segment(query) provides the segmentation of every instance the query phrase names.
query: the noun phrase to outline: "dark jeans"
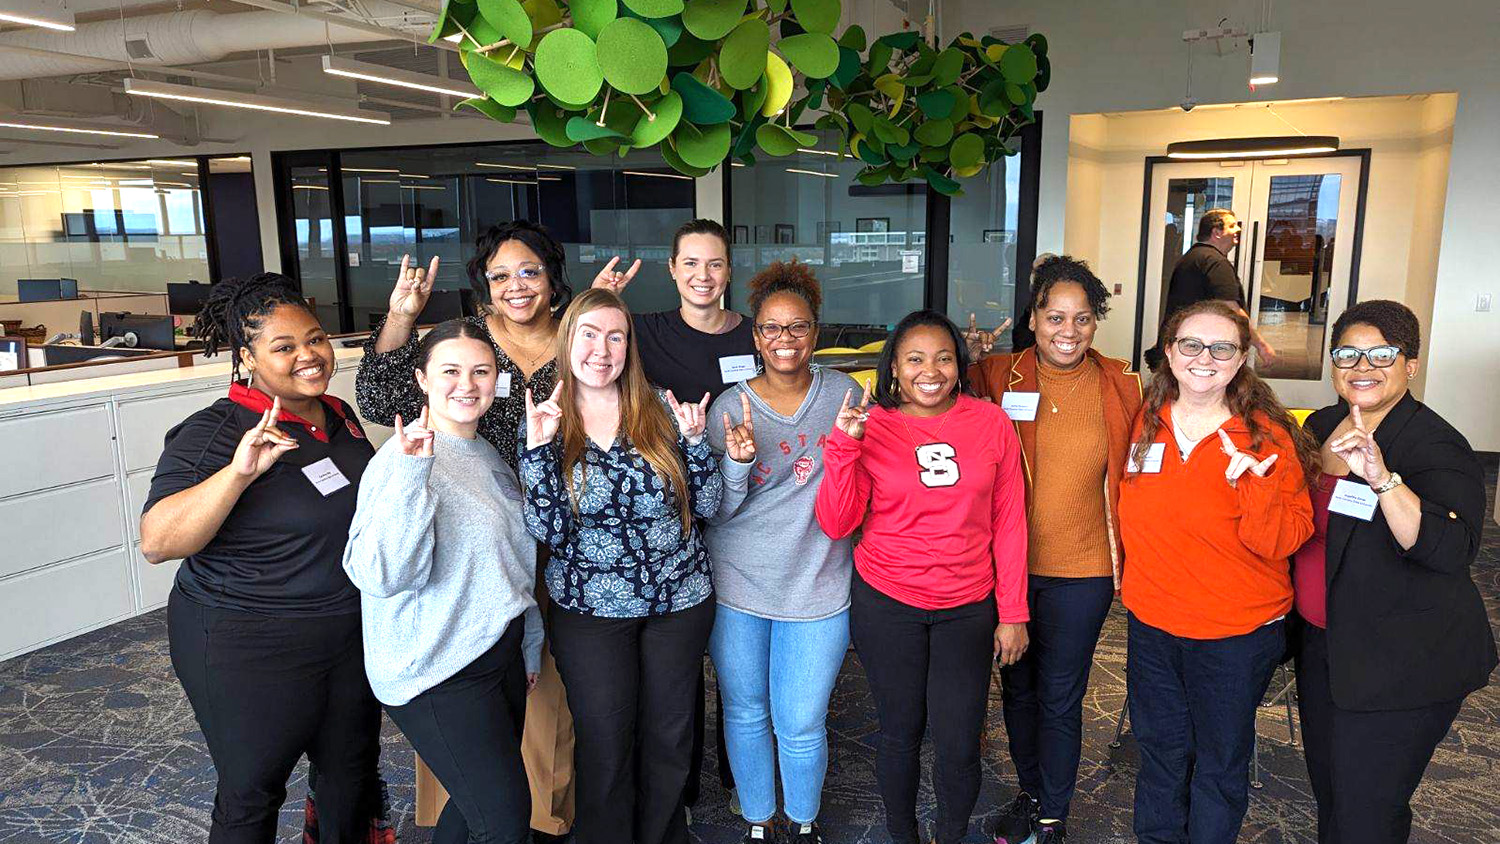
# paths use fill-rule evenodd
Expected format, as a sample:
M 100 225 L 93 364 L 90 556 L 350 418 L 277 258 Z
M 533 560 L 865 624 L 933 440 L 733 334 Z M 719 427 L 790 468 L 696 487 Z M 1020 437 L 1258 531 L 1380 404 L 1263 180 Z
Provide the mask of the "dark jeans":
M 521 648 L 524 620 L 518 617 L 509 624 L 498 642 L 456 674 L 400 706 L 386 706 L 387 712 L 450 795 L 433 834 L 433 844 L 525 844 L 530 841 L 530 792 L 519 748 L 525 711 L 526 680 Z
M 695 607 L 665 615 L 640 618 L 602 618 L 553 606 L 551 613 L 552 651 L 565 687 L 575 726 L 576 814 L 574 832 L 576 844 L 683 844 L 689 840 L 684 813 L 684 790 L 689 772 L 697 685 L 703 674 L 703 658 L 716 611 L 712 596 Z
M 318 799 L 320 839 L 323 844 L 352 844 L 365 841 L 374 809 L 369 798 L 379 790 L 374 780 L 379 738 L 380 712 L 365 675 L 359 613 L 312 617 L 274 617 L 200 606 L 173 589 L 168 602 L 168 630 L 171 661 L 201 728 L 218 776 L 209 844 L 266 844 L 275 840 L 279 812 L 286 798 L 286 782 L 304 753 L 319 768 Z
M 1011 753 L 1022 789 L 1040 801 L 1042 818 L 1066 820 L 1075 787 L 1082 746 L 1082 705 L 1098 637 L 1114 597 L 1112 577 L 1067 578 L 1032 575 L 1028 581 L 1028 598 L 1031 620 L 1028 625 L 1030 645 L 1020 662 L 1001 668 L 1003 711 Z
M 1455 720 L 1463 700 L 1406 710 L 1356 711 L 1340 709 L 1333 703 L 1329 680 L 1326 630 L 1309 624 L 1305 626 L 1297 663 L 1299 713 L 1304 733 L 1306 762 L 1318 810 L 1318 841 L 1322 844 L 1404 844 L 1409 838 L 1412 815 L 1409 801 L 1437 747 Z
M 1221 639 L 1199 640 L 1177 637 L 1129 616 L 1127 682 L 1130 716 L 1141 754 L 1134 801 L 1134 831 L 1141 844 L 1234 844 L 1248 805 L 1248 767 L 1253 747 L 1256 711 L 1284 648 L 1285 622 L 1277 621 L 1245 634 Z
M 876 778 L 887 815 L 887 828 L 895 844 L 917 844 L 916 802 L 920 777 L 920 749 L 926 727 L 931 726 L 935 754 L 933 784 L 937 807 L 937 844 L 955 844 L 966 834 L 981 782 L 980 743 L 992 670 L 997 611 L 993 594 L 976 603 L 940 610 L 926 610 L 904 604 L 872 588 L 856 573 L 852 582 L 851 635 L 874 698 L 880 730 L 876 756 Z

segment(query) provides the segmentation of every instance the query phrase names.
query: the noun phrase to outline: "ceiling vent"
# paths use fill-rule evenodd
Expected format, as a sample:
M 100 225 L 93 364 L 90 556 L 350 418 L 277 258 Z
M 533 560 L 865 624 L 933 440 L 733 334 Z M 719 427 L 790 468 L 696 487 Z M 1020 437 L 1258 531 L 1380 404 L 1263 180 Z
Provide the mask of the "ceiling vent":
M 125 39 L 125 50 L 130 59 L 135 60 L 145 60 L 157 58 L 145 37 L 129 38 Z
M 1030 26 L 1025 24 L 992 27 L 989 31 L 989 34 L 1008 44 L 1017 44 L 1025 40 L 1031 33 Z

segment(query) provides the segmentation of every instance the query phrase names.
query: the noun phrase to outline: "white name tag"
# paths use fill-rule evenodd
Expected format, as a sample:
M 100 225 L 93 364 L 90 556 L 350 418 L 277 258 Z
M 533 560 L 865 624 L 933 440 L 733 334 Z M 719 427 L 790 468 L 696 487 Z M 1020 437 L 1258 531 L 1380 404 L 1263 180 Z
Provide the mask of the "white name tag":
M 349 481 L 338 468 L 330 458 L 325 458 L 301 469 L 318 491 L 325 497 L 349 485 Z
M 500 398 L 508 398 L 511 394 L 511 384 L 512 374 L 508 372 L 499 372 L 497 379 L 496 395 Z
M 727 384 L 737 383 L 756 376 L 755 355 L 745 354 L 719 357 L 719 363 L 723 382 Z
M 1378 504 L 1378 497 L 1372 488 L 1364 484 L 1341 479 L 1337 482 L 1329 503 L 1329 510 L 1366 521 L 1370 521 Z
M 1131 472 L 1148 473 L 1161 473 L 1166 444 L 1158 442 L 1148 446 L 1144 461 L 1138 465 L 1133 456 L 1128 459 L 1127 470 Z
M 1012 392 L 1008 391 L 1002 394 L 1001 406 L 1009 418 L 1016 421 L 1034 421 L 1038 410 L 1040 396 L 1039 392 Z

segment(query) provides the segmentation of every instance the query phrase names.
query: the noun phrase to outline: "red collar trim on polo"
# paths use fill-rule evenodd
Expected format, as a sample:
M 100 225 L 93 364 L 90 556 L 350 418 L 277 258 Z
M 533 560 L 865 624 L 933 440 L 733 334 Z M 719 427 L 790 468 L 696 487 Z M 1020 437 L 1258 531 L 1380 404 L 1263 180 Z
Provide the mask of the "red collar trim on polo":
M 262 391 L 239 382 L 234 382 L 230 387 L 229 398 L 237 404 L 256 413 L 263 413 L 273 407 L 273 399 Z M 290 422 L 302 425 L 320 442 L 329 442 L 329 437 L 326 431 L 317 427 L 310 422 L 282 408 L 277 422 Z M 347 422 L 346 414 L 340 401 L 324 393 L 320 398 L 324 405 L 329 409 L 341 420 Z M 349 425 L 351 432 L 356 432 L 356 426 Z

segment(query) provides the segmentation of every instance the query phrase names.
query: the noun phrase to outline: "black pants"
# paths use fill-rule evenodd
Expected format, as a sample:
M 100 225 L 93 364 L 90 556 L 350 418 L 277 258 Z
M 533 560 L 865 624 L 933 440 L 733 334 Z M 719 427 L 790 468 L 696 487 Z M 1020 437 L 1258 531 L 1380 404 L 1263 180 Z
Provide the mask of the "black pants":
M 705 737 L 706 733 L 706 683 L 700 674 L 697 692 L 698 702 L 694 711 L 693 742 L 690 760 L 690 769 L 685 794 L 685 803 L 690 806 L 695 805 L 699 796 L 703 761 L 706 753 Z M 728 756 L 725 741 L 722 694 L 718 692 L 716 680 L 716 716 L 718 727 L 716 734 L 716 744 L 719 778 L 722 787 L 727 791 L 736 787 Z
M 275 840 L 279 812 L 286 797 L 286 782 L 303 753 L 319 767 L 318 799 L 320 838 L 323 844 L 351 844 L 365 840 L 374 807 L 368 804 L 378 788 L 373 780 L 379 744 L 380 712 L 365 675 L 359 613 L 317 617 L 272 617 L 200 606 L 173 589 L 168 606 L 169 644 L 172 663 L 201 727 L 218 776 L 209 844 L 266 844 Z
M 715 602 L 711 597 L 695 607 L 666 615 L 641 618 L 602 618 L 553 606 L 551 613 L 552 651 L 565 687 L 575 726 L 576 814 L 574 831 L 577 844 L 687 844 L 688 835 L 683 806 L 693 738 L 693 710 L 698 704 L 696 693 L 703 671 L 703 657 L 714 620 Z
M 1011 753 L 1022 789 L 1040 801 L 1042 818 L 1066 820 L 1074 792 L 1082 745 L 1082 705 L 1098 637 L 1113 600 L 1112 577 L 1065 578 L 1032 575 L 1028 581 L 1028 599 L 1031 619 L 1028 625 L 1030 645 L 1019 662 L 1001 669 L 1003 712 Z
M 499 641 L 462 670 L 401 706 L 386 706 L 387 712 L 451 796 L 433 833 L 433 844 L 524 844 L 529 841 L 530 792 L 519 748 L 525 711 L 526 680 L 521 648 L 524 620 L 518 617 L 510 623 Z
M 1409 802 L 1438 744 L 1450 729 L 1463 700 L 1404 710 L 1354 711 L 1337 708 L 1330 693 L 1326 630 L 1307 624 L 1297 659 L 1299 713 L 1304 732 L 1306 764 L 1318 808 L 1318 841 L 1322 844 L 1403 844 L 1408 841 L 1412 818 Z
M 943 610 L 926 610 L 906 605 L 872 588 L 856 573 L 852 584 L 851 635 L 874 698 L 880 730 L 876 759 L 876 777 L 887 815 L 887 828 L 895 844 L 917 844 L 916 802 L 920 775 L 920 750 L 925 728 L 931 727 L 935 754 L 933 784 L 937 807 L 937 844 L 955 844 L 966 834 L 981 782 L 980 740 L 988 700 L 997 616 L 993 594 L 976 603 Z

